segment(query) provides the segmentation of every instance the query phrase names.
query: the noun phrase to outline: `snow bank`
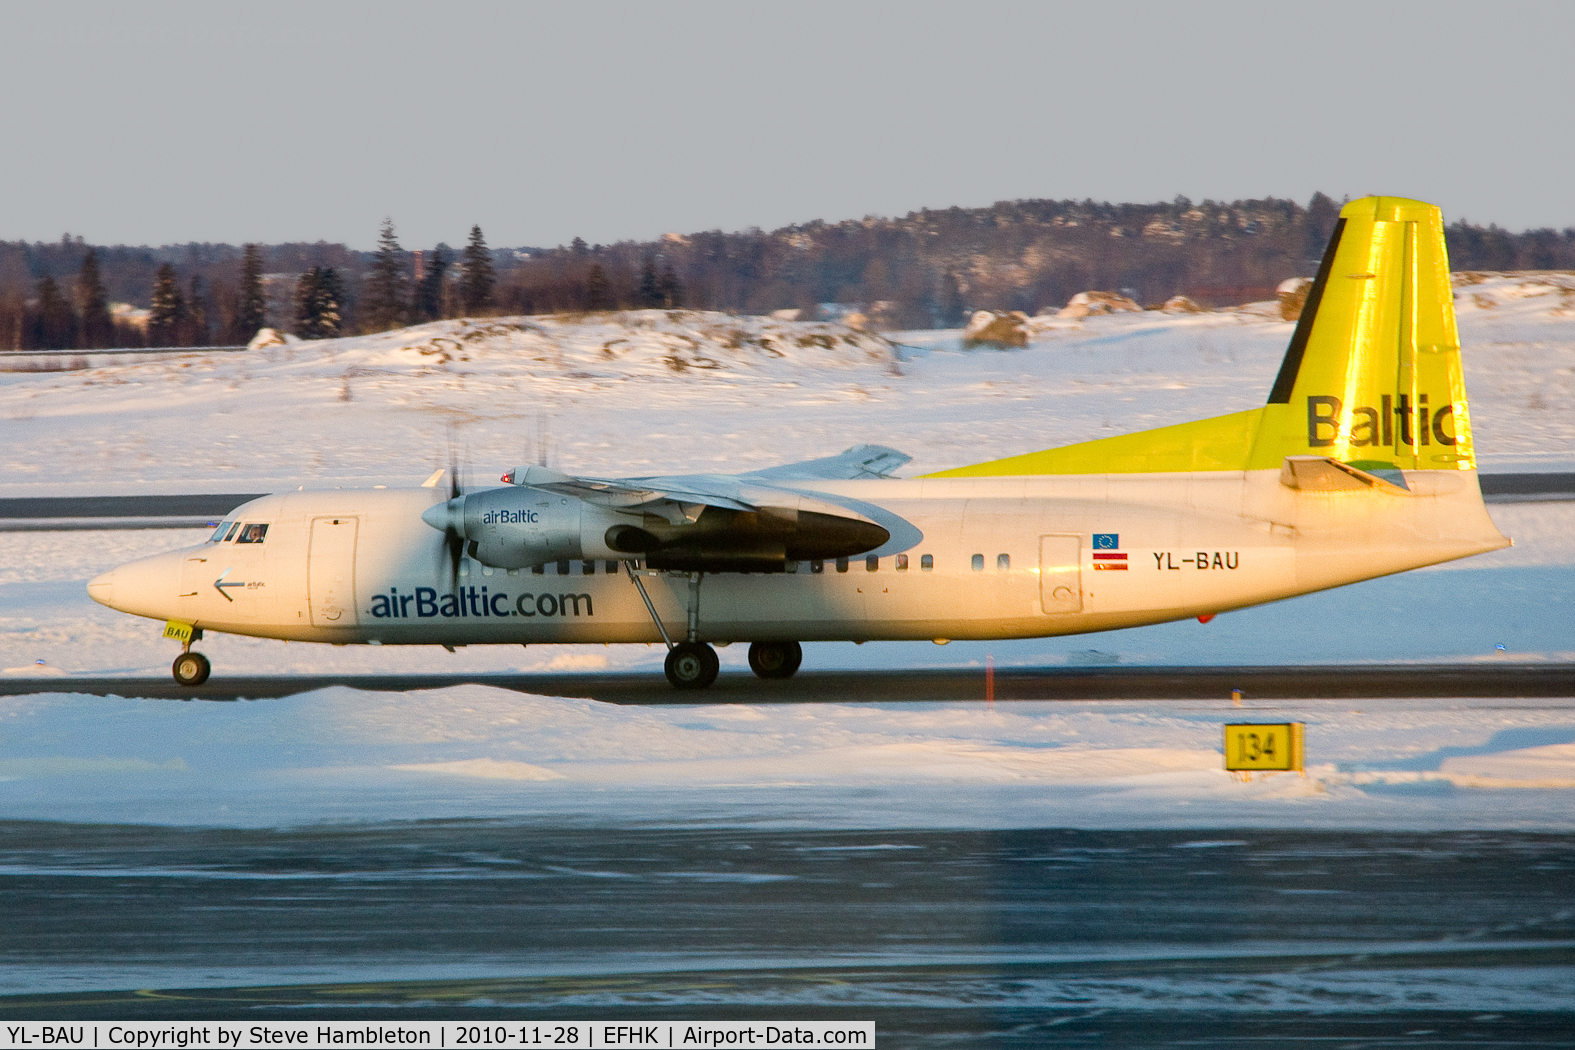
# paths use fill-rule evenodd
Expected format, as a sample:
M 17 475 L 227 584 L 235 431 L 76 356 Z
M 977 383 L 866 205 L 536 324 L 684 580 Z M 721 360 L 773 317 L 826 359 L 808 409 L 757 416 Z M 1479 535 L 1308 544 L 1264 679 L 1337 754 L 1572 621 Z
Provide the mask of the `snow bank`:
M 1568 702 L 1524 702 L 1511 709 L 1432 701 L 1312 701 L 1237 708 L 1225 702 L 806 705 L 629 707 L 471 685 L 426 692 L 374 693 L 339 687 L 277 700 L 217 704 L 46 694 L 0 699 L 0 819 L 57 819 L 130 823 L 272 826 L 320 821 L 503 816 L 604 823 L 796 823 L 825 827 L 1195 826 L 1572 827 L 1575 819 L 1575 711 Z M 1224 722 L 1305 720 L 1309 775 L 1280 774 L 1240 784 L 1222 770 L 1220 749 Z

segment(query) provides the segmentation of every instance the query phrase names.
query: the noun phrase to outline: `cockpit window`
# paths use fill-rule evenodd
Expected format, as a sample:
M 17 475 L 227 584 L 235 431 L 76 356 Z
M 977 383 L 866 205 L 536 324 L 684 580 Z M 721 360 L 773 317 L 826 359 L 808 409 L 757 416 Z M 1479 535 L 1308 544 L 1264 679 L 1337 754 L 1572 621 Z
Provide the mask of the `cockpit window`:
M 224 537 L 224 541 L 228 541 L 233 538 L 241 523 L 237 522 L 229 524 L 229 530 Z
M 234 542 L 239 543 L 263 543 L 269 525 L 260 523 L 248 523 L 241 527 L 240 531 Z
M 207 542 L 212 543 L 217 543 L 222 541 L 225 537 L 227 530 L 231 529 L 234 523 L 226 521 L 220 523 Z

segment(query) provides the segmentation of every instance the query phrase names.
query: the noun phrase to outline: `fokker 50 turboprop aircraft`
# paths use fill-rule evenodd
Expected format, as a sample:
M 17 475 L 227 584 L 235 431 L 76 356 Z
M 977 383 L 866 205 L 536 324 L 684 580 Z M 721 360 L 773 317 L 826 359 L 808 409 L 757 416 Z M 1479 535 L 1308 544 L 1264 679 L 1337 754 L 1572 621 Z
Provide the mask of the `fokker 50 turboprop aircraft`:
M 238 508 L 203 545 L 129 563 L 91 581 L 89 595 L 114 609 L 166 621 L 165 635 L 185 643 L 173 669 L 178 682 L 195 686 L 208 678 L 209 662 L 189 646 L 206 631 L 347 645 L 666 642 L 666 675 L 677 688 L 705 688 L 718 674 L 712 643 L 748 641 L 751 668 L 764 679 L 793 675 L 805 640 L 1000 639 L 1093 632 L 1213 614 L 1506 547 L 1485 509 L 1478 486 L 1440 210 L 1417 201 L 1375 196 L 1345 206 L 1266 404 L 1254 410 L 899 480 L 887 476 L 909 458 L 875 445 L 826 459 L 739 474 L 597 479 L 526 466 L 504 475 L 506 486 L 444 496 L 435 474 L 423 488 L 298 492 L 259 498 Z

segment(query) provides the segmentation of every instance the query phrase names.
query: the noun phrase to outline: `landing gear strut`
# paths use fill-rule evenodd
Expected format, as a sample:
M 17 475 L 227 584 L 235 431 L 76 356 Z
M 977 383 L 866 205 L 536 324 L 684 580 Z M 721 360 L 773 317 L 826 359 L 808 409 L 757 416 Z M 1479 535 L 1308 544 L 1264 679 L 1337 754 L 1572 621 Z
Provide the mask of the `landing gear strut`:
M 208 679 L 211 672 L 210 662 L 203 654 L 193 651 L 185 651 L 176 658 L 172 666 L 173 675 L 177 683 L 183 686 L 192 687 L 200 686 Z
M 798 669 L 802 660 L 802 648 L 797 641 L 782 642 L 756 642 L 751 644 L 748 653 L 749 664 L 754 673 L 762 679 L 785 679 L 791 677 Z
M 667 656 L 664 669 L 669 682 L 678 689 L 703 689 L 711 685 L 717 677 L 719 669 L 718 657 L 709 644 L 698 642 L 682 642 L 672 646 Z

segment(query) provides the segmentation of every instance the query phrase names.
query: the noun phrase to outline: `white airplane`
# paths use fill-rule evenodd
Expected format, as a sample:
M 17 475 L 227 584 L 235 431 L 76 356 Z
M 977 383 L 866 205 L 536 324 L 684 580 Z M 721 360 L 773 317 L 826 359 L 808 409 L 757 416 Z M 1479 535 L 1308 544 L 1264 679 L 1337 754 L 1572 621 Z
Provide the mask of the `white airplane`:
M 719 669 L 712 645 L 748 641 L 750 667 L 762 678 L 787 678 L 799 668 L 802 641 L 1024 638 L 1076 634 L 1211 615 L 1506 547 L 1479 494 L 1440 210 L 1418 201 L 1374 196 L 1344 207 L 1266 405 L 1249 411 L 900 480 L 888 476 L 909 458 L 882 446 L 862 446 L 831 458 L 738 474 L 605 479 L 569 476 L 540 466 L 516 468 L 485 491 L 438 490 L 439 471 L 420 488 L 286 492 L 239 506 L 202 545 L 132 562 L 91 580 L 88 594 L 113 609 L 166 622 L 164 635 L 183 643 L 173 676 L 191 687 L 208 679 L 210 663 L 190 646 L 207 631 L 332 644 L 427 645 L 665 642 L 667 678 L 681 690 L 708 687 Z

